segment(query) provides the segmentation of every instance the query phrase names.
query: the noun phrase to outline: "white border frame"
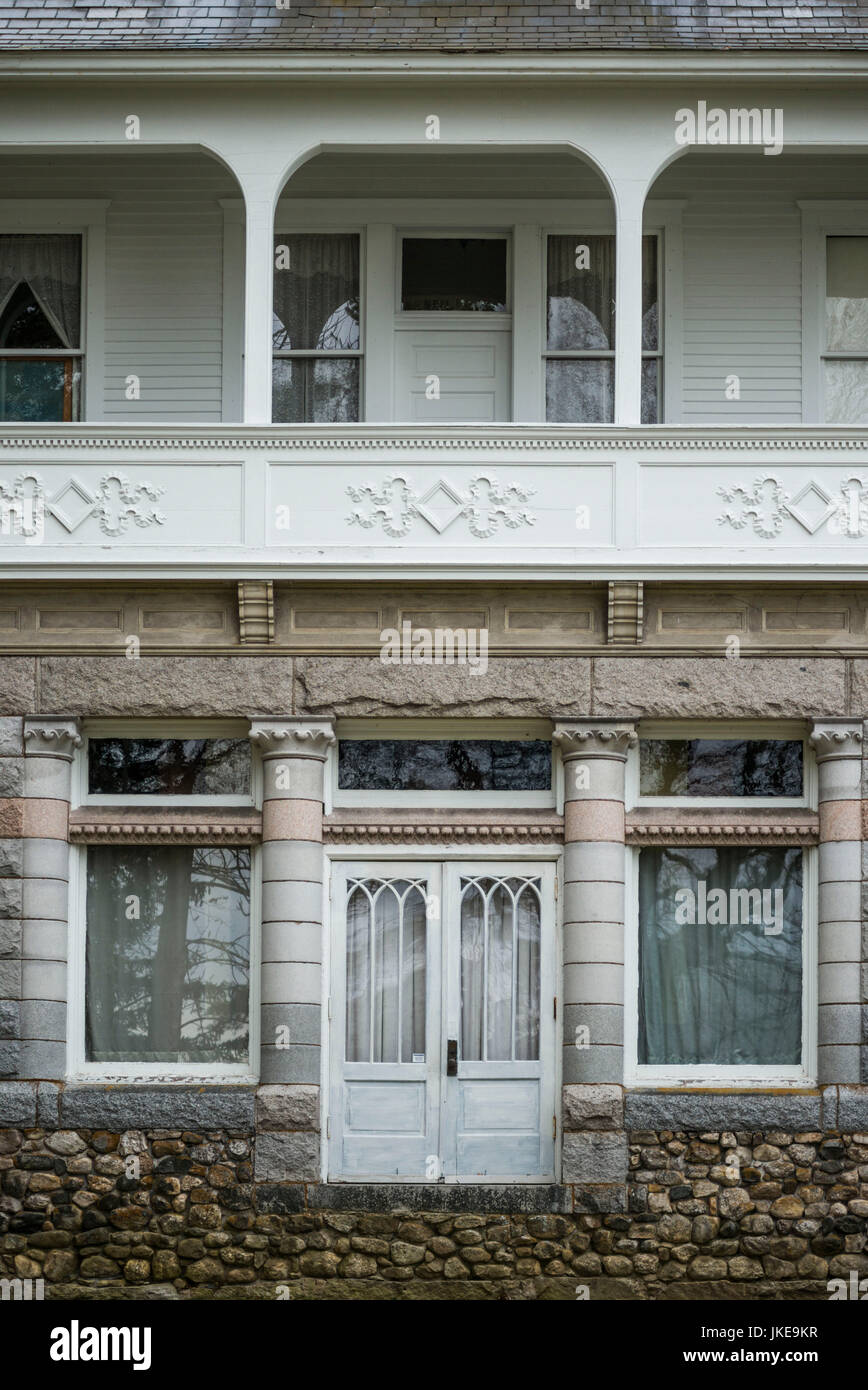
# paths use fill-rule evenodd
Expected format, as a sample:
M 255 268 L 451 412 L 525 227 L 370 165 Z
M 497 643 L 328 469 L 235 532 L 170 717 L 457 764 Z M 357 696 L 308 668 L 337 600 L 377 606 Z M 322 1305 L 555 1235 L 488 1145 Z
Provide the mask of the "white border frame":
M 521 741 L 552 741 L 552 725 L 549 721 L 532 720 L 516 721 L 490 720 L 482 730 L 479 719 L 435 719 L 335 720 L 336 742 L 329 751 L 326 769 L 326 814 L 339 807 L 437 808 L 488 809 L 499 808 L 556 810 L 562 804 L 561 761 L 552 742 L 551 789 L 544 791 L 452 791 L 346 790 L 338 788 L 338 751 L 341 740 L 434 741 L 442 740 Z
M 627 1088 L 664 1089 L 725 1089 L 814 1088 L 817 1083 L 818 1004 L 818 853 L 815 847 L 800 847 L 803 857 L 802 910 L 802 1061 L 801 1066 L 744 1066 L 696 1065 L 653 1066 L 638 1063 L 639 912 L 638 891 L 638 858 L 641 848 L 626 849 L 625 880 L 625 945 L 624 1084 Z M 754 846 L 741 846 L 747 851 Z
M 563 850 L 547 846 L 515 844 L 491 846 L 480 856 L 480 845 L 445 848 L 441 846 L 348 844 L 323 848 L 323 958 L 322 975 L 326 1006 L 322 1009 L 320 1094 L 321 1102 L 321 1182 L 337 1187 L 353 1182 L 376 1185 L 376 1180 L 358 1179 L 330 1182 L 328 1174 L 329 1159 L 332 1067 L 331 1029 L 332 997 L 335 963 L 332 899 L 333 865 L 348 862 L 406 862 L 414 864 L 439 863 L 444 871 L 449 864 L 553 863 L 555 895 L 554 910 L 553 977 L 558 1005 L 553 1034 L 554 1064 L 553 1094 L 558 1124 L 554 1147 L 554 1184 L 561 1184 L 563 1127 L 560 1107 L 563 1063 L 563 894 L 558 890 L 563 881 Z M 488 1178 L 481 1182 L 476 1179 L 447 1184 L 454 1187 L 498 1185 L 532 1186 L 551 1185 L 551 1178 L 517 1180 Z M 417 1179 L 391 1179 L 392 1183 L 418 1183 Z
M 126 721 L 115 718 L 83 721 L 82 742 L 73 763 L 72 792 L 72 809 L 124 806 L 173 810 L 191 808 L 235 807 L 248 810 L 262 805 L 262 778 L 261 763 L 251 743 L 251 781 L 249 794 L 192 794 L 188 796 L 140 794 L 101 794 L 88 792 L 88 762 L 90 739 L 217 739 L 222 738 L 249 739 L 250 723 L 243 720 L 210 720 L 136 719 Z
M 78 234 L 82 236 L 81 335 L 81 424 L 102 421 L 105 415 L 105 350 L 107 265 L 106 260 L 106 216 L 111 200 L 80 200 L 51 198 L 42 200 L 26 199 L 0 199 L 0 234 Z
M 69 955 L 67 975 L 67 1082 L 92 1084 L 141 1082 L 147 1084 L 195 1085 L 257 1084 L 259 1078 L 261 987 L 261 923 L 262 901 L 261 876 L 261 847 L 257 845 L 244 846 L 250 853 L 248 1036 L 248 1063 L 99 1063 L 86 1061 L 85 1049 L 87 902 L 86 856 L 91 845 L 70 845 L 69 924 Z M 147 846 L 128 846 L 132 848 L 151 848 Z
M 685 813 L 693 809 L 808 809 L 817 809 L 817 779 L 816 762 L 804 721 L 751 721 L 740 724 L 734 721 L 675 721 L 641 720 L 637 724 L 638 742 L 629 752 L 626 771 L 625 802 L 627 811 L 645 807 L 673 807 Z M 799 797 L 744 797 L 642 796 L 639 792 L 639 742 L 644 739 L 682 740 L 715 739 L 736 741 L 756 739 L 801 742 L 803 747 L 803 794 Z

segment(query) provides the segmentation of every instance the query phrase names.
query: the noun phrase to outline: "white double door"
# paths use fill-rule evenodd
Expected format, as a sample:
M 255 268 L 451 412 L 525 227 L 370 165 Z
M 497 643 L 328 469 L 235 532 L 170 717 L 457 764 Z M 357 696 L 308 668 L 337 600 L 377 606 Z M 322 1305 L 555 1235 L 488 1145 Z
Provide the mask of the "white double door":
M 506 1181 L 551 1179 L 554 1173 L 555 965 L 554 865 L 529 862 L 373 862 L 336 865 L 331 886 L 333 931 L 331 1011 L 330 1179 L 349 1181 Z

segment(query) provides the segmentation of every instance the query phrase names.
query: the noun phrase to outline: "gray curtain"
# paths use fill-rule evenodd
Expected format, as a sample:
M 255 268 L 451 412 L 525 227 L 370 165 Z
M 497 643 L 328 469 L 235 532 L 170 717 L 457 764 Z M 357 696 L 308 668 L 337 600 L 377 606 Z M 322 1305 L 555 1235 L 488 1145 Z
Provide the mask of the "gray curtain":
M 317 350 L 326 351 L 357 350 L 360 345 L 359 320 L 359 237 L 353 234 L 305 234 L 275 237 L 274 307 L 273 312 L 273 349 L 278 350 Z M 282 269 L 283 247 L 288 249 L 289 266 Z
M 802 852 L 794 848 L 687 847 L 642 850 L 639 857 L 640 976 L 639 987 L 639 1062 L 646 1064 L 791 1065 L 800 1062 L 802 1018 Z M 734 889 L 766 891 L 773 906 L 777 889 L 782 893 L 782 931 L 753 920 L 759 913 L 732 910 L 730 892 Z M 733 919 L 713 924 L 687 921 L 689 899 L 677 895 L 690 891 L 698 901 L 704 883 L 706 895 L 723 888 L 727 896 L 726 918 Z
M 0 316 L 14 291 L 22 282 L 28 285 L 43 312 L 60 339 L 63 347 L 80 348 L 81 282 L 81 238 L 76 235 L 9 235 L 0 237 Z

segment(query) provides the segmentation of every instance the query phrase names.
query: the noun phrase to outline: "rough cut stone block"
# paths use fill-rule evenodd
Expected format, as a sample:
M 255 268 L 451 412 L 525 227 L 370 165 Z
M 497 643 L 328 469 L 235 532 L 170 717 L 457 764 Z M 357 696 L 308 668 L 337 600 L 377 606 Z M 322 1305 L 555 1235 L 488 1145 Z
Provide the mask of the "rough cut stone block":
M 23 757 L 2 757 L 0 761 L 0 797 L 7 798 L 15 798 L 23 796 L 25 788 L 25 761 Z
M 572 1208 L 572 1190 L 564 1185 L 554 1185 L 418 1184 L 317 1184 L 306 1189 L 309 1208 L 358 1212 L 391 1214 L 397 1208 L 415 1211 L 481 1213 L 525 1213 L 529 1214 L 568 1213 Z
M 8 1040 L 0 1040 L 0 1076 L 8 1077 L 20 1075 L 22 1069 L 21 1062 L 21 1043 L 17 1040 L 6 1039 Z
M 61 1122 L 65 1128 L 97 1128 L 118 1131 L 133 1129 L 166 1128 L 252 1130 L 254 1121 L 254 1090 L 249 1087 L 196 1088 L 178 1087 L 122 1087 L 66 1086 L 61 1099 Z
M 820 1128 L 820 1093 L 816 1092 L 789 1095 L 775 1094 L 681 1095 L 638 1091 L 625 1094 L 625 1125 L 628 1130 L 657 1130 L 662 1129 L 705 1130 L 740 1129 L 759 1130 L 766 1128 L 803 1131 Z
M 23 755 L 23 719 L 14 717 L 1 717 L 0 722 L 0 757 Z M 0 681 L 6 681 L 8 659 L 3 659 L 0 663 Z
M 17 715 L 32 714 L 36 712 L 36 659 L 32 657 L 2 657 L 0 661 L 0 714 L 12 716 Z M 4 727 L 4 744 L 15 737 L 15 732 Z M 10 724 L 19 722 L 10 719 Z M 20 751 L 20 746 L 13 750 Z
M 622 1213 L 626 1211 L 627 1205 L 626 1186 L 622 1184 L 577 1185 L 573 1188 L 574 1202 L 574 1212 L 584 1214 L 609 1213 Z
M 623 1090 L 620 1086 L 608 1084 L 588 1085 L 564 1085 L 562 1094 L 563 1102 L 563 1126 L 565 1130 L 622 1130 L 624 1125 L 624 1111 Z
M 628 659 L 605 656 L 594 661 L 594 715 L 711 718 L 762 716 L 803 718 L 805 714 L 839 716 L 846 710 L 845 661 L 829 658 L 728 659 L 721 654 L 720 658 L 661 657 Z M 863 668 L 862 704 L 868 704 L 868 662 L 854 662 Z
M 57 1128 L 60 1123 L 59 1105 L 62 1088 L 59 1084 L 41 1080 L 38 1084 L 37 1099 L 37 1124 L 43 1127 L 53 1129 Z
M 266 1085 L 260 1087 L 256 1094 L 256 1121 L 257 1129 L 276 1131 L 285 1130 L 319 1130 L 319 1087 L 311 1085 Z
M 31 1128 L 35 1126 L 37 1121 L 36 1099 L 37 1093 L 36 1082 L 7 1082 L 0 1084 L 0 1129 L 16 1127 Z
M 608 1133 L 584 1131 L 579 1133 L 565 1133 L 563 1139 L 563 1180 L 569 1183 L 612 1184 L 626 1181 L 628 1160 L 626 1135 L 623 1131 Z
M 840 1086 L 838 1092 L 838 1128 L 845 1132 L 851 1131 L 864 1132 L 868 1129 L 868 1086 Z
M 60 1079 L 66 1074 L 66 1041 L 54 1041 L 22 1039 L 19 1072 L 22 1077 L 38 1079 Z
M 18 1002 L 13 1000 L 0 1000 L 0 1039 L 15 1039 L 20 1038 L 20 1007 Z
M 330 657 L 304 657 L 296 660 L 295 709 L 308 714 L 373 716 L 388 713 L 505 716 L 530 715 L 556 718 L 590 713 L 590 661 L 584 658 L 497 658 L 490 661 L 485 674 L 471 674 L 471 667 L 442 665 L 386 666 L 375 658 Z
M 22 914 L 22 880 L 15 878 L 0 878 L 0 918 L 20 918 Z
M 254 1176 L 256 1181 L 301 1181 L 318 1179 L 320 1171 L 320 1140 L 318 1135 L 300 1132 L 288 1133 L 262 1133 L 257 1136 L 255 1146 Z
M 23 870 L 23 841 L 19 838 L 2 838 L 0 842 L 0 877 L 17 877 L 21 875 Z
M 21 960 L 13 959 L 0 959 L 0 997 L 7 998 L 20 998 L 21 992 Z
M 289 708 L 292 676 L 292 659 L 279 657 L 143 657 L 136 662 L 114 657 L 69 656 L 41 658 L 41 708 L 62 710 L 69 715 L 109 716 L 114 715 L 161 716 L 269 716 Z
M 22 933 L 20 921 L 13 919 L 0 919 L 0 958 L 6 958 L 20 955 Z

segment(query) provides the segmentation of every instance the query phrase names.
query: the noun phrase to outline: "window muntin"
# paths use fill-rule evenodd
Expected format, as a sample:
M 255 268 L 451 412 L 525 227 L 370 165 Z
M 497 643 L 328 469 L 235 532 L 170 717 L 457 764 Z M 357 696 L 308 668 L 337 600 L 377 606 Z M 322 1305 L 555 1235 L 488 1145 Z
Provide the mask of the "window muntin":
M 804 746 L 802 740 L 714 738 L 639 738 L 639 796 L 644 797 L 713 797 L 736 798 L 771 797 L 802 798 L 804 790 Z
M 82 239 L 80 235 L 10 235 L 0 235 L 0 421 L 73 421 L 80 418 L 82 351 Z
M 340 790 L 361 791 L 429 792 L 442 791 L 471 792 L 548 791 L 552 785 L 551 742 L 542 740 L 417 739 L 348 739 L 340 739 L 338 754 L 338 786 Z
M 547 239 L 545 384 L 547 421 L 565 423 L 610 423 L 614 420 L 615 312 L 615 235 L 549 235 Z M 659 307 L 659 238 L 655 235 L 643 236 L 642 262 L 643 317 L 642 322 L 642 424 L 657 422 L 661 389 L 662 344 Z
M 275 234 L 274 244 L 273 355 L 273 421 L 284 423 L 351 423 L 360 420 L 361 320 L 360 281 L 360 236 L 354 233 Z
M 825 421 L 839 423 L 863 423 L 868 421 L 868 236 L 829 235 L 825 238 L 826 266 L 824 350 L 822 354 L 824 403 Z
M 461 1003 L 460 1057 L 464 1061 L 537 1060 L 540 1054 L 540 1009 L 541 883 L 539 878 L 460 877 Z
M 508 302 L 507 279 L 507 239 L 499 237 L 405 236 L 402 240 L 400 308 L 406 312 L 506 312 Z
M 87 849 L 85 1061 L 98 1064 L 243 1065 L 248 1061 L 250 1037 L 250 850 L 243 847 L 92 845 Z
M 427 928 L 428 885 L 425 880 L 379 879 L 349 880 L 348 885 L 346 929 L 346 1060 L 353 1062 L 396 1063 L 425 1062 L 426 1048 Z
M 783 1075 L 803 1065 L 803 851 L 797 848 L 717 846 L 644 849 L 638 853 L 638 1065 L 653 1068 L 673 1068 L 688 1076 L 691 1068 L 772 1068 Z

